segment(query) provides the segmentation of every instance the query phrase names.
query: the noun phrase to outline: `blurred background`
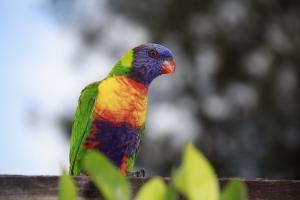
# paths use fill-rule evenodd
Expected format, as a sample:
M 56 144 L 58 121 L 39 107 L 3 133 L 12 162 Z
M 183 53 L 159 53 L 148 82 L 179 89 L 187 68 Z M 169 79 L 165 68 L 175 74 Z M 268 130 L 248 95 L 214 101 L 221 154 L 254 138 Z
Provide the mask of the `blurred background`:
M 153 82 L 150 89 L 146 134 L 138 159 L 137 168 L 144 168 L 149 175 L 170 175 L 172 168 L 180 163 L 181 150 L 186 141 L 193 141 L 199 149 L 205 153 L 221 177 L 254 177 L 300 179 L 300 0 L 212 0 L 208 1 L 190 0 L 146 1 L 86 0 L 5 0 L 0 2 L 0 89 L 1 93 L 0 104 L 0 174 L 60 174 L 63 167 L 68 167 L 69 139 L 73 117 L 81 89 L 89 83 L 104 78 L 112 66 L 125 51 L 142 43 L 151 42 L 161 43 L 173 51 L 177 64 L 177 71 L 174 77 L 163 76 Z

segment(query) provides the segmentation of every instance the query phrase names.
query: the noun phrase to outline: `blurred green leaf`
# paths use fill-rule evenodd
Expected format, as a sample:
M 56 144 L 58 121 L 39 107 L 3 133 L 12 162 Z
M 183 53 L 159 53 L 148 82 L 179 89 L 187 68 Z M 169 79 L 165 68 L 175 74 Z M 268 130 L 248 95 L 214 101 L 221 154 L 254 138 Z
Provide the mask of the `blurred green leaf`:
M 159 200 L 165 200 L 166 192 L 167 191 L 166 186 L 164 182 L 161 178 L 156 177 L 154 178 L 153 178 L 146 183 L 144 185 L 140 190 L 137 195 L 136 198 L 136 200 L 154 200 L 152 199 Z
M 107 200 L 129 200 L 131 196 L 131 189 L 129 183 L 126 178 L 120 172 L 111 162 L 108 158 L 106 158 L 103 154 L 99 152 L 92 151 L 87 153 L 83 160 L 83 169 L 90 175 L 92 180 L 93 180 L 103 196 Z
M 219 200 L 219 185 L 217 177 L 213 169 L 204 155 L 197 150 L 192 144 L 187 144 L 184 151 L 182 164 L 179 170 L 177 170 L 173 176 L 173 180 L 176 188 L 180 192 L 186 197 L 190 200 L 202 199 L 205 200 Z
M 221 195 L 221 200 L 247 200 L 247 189 L 246 184 L 238 180 L 231 180 L 225 187 Z
M 71 177 L 72 176 L 67 175 L 65 171 L 64 171 L 62 176 L 60 177 L 59 186 L 59 200 L 76 200 L 77 198 L 77 193 L 75 185 Z
M 177 200 L 178 198 L 178 194 L 175 187 L 173 182 L 171 182 L 168 187 L 166 192 L 165 199 L 166 200 Z

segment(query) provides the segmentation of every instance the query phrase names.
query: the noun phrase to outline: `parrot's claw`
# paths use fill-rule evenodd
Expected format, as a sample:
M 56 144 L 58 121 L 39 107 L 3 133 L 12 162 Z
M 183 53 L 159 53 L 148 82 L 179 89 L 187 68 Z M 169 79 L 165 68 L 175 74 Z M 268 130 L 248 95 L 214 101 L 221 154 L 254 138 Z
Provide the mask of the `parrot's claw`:
M 140 169 L 140 170 L 133 172 L 128 172 L 126 176 L 129 177 L 145 177 L 145 170 L 144 169 Z

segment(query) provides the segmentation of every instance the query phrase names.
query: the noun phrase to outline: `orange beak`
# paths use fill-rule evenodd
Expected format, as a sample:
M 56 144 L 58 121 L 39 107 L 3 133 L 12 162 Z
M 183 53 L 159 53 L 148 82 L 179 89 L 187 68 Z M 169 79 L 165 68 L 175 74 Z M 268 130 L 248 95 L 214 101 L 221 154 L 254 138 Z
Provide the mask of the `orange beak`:
M 162 65 L 161 74 L 171 74 L 175 73 L 176 67 L 176 62 L 175 64 L 174 60 L 165 60 Z

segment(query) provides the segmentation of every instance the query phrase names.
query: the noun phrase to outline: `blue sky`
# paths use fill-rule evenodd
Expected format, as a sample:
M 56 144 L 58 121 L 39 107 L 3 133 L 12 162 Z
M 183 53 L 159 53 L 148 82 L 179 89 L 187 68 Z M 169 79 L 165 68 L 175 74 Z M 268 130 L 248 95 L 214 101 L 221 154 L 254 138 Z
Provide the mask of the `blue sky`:
M 30 126 L 28 112 L 31 107 L 35 109 L 40 105 L 38 89 L 31 85 L 42 85 L 34 75 L 33 71 L 38 68 L 37 64 L 47 61 L 46 56 L 52 44 L 55 31 L 53 31 L 54 25 L 48 17 L 41 12 L 41 8 L 37 1 L 31 0 L 29 1 L 5 1 L 0 3 L 0 22 L 1 26 L 0 41 L 1 46 L 0 51 L 0 76 L 1 80 L 0 89 L 1 93 L 0 106 L 1 135 L 0 146 L 0 173 L 11 174 L 54 174 L 59 173 L 60 167 L 67 164 L 67 157 L 65 152 L 67 152 L 67 143 L 60 133 L 59 127 L 51 126 L 51 119 L 49 124 L 44 122 L 39 124 L 39 126 Z

